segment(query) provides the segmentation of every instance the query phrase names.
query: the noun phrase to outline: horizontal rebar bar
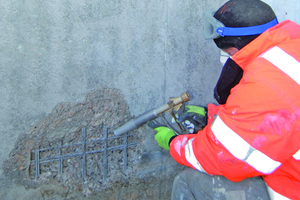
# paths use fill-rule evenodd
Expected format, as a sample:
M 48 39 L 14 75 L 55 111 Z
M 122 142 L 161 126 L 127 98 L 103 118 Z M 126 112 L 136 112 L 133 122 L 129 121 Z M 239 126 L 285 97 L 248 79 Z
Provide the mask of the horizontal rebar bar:
M 82 142 L 78 142 L 80 143 L 69 144 L 63 145 L 60 147 L 56 146 L 47 148 L 40 149 L 39 151 L 41 152 L 45 151 L 54 150 L 61 148 L 63 148 L 72 147 L 78 145 L 82 145 Z M 104 138 L 102 138 L 98 139 L 89 141 L 86 141 L 86 144 L 92 144 L 90 143 L 100 142 L 105 140 Z M 122 138 L 122 136 L 115 136 L 113 137 L 107 138 L 106 140 L 109 141 L 109 140 Z M 34 153 L 34 150 L 32 150 L 32 153 Z M 130 136 L 132 135 L 127 135 Z
M 79 152 L 81 153 L 67 154 L 60 156 L 56 156 L 48 158 L 45 158 L 39 159 L 39 163 L 41 164 L 43 163 L 47 163 L 60 160 L 61 158 L 65 159 L 68 158 L 77 157 L 81 157 L 83 154 L 83 152 Z M 120 146 L 116 146 L 107 148 L 107 152 L 109 150 L 122 150 L 124 147 L 124 145 L 118 145 Z M 100 153 L 105 151 L 105 149 L 103 149 L 99 150 L 89 151 L 85 152 L 85 154 L 89 154 Z M 132 147 L 137 145 L 138 143 L 137 141 L 136 143 L 132 143 L 128 144 L 128 147 Z M 31 161 L 30 165 L 34 165 L 35 163 L 35 161 Z

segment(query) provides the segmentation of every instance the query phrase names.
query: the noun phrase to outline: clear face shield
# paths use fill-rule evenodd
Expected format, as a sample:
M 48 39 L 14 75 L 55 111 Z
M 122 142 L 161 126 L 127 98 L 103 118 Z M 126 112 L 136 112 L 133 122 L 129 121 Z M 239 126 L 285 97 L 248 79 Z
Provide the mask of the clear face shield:
M 244 36 L 257 35 L 262 33 L 268 29 L 278 24 L 278 22 L 277 18 L 265 24 L 255 26 L 247 27 L 225 27 L 225 25 L 213 16 L 215 12 L 214 10 L 209 10 L 204 12 L 204 35 L 205 39 L 214 39 L 227 36 Z

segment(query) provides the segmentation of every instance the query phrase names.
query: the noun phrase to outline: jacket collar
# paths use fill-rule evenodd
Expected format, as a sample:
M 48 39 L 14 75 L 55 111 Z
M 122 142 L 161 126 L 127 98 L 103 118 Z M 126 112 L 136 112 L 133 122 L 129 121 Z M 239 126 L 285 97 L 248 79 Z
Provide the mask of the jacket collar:
M 236 53 L 232 56 L 232 59 L 244 70 L 247 68 L 248 64 L 264 52 L 270 48 L 271 48 L 284 41 L 286 41 L 297 38 L 300 38 L 300 26 L 294 22 L 290 21 L 291 20 L 286 20 L 267 30 L 254 40 Z

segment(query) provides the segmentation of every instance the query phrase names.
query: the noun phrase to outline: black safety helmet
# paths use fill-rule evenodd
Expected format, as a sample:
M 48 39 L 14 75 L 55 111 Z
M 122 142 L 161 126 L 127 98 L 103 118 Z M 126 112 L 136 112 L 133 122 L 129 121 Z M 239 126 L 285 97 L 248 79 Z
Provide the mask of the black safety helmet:
M 261 25 L 269 22 L 275 19 L 276 15 L 270 6 L 263 2 L 259 0 L 230 0 L 217 10 L 213 16 L 227 27 L 247 27 Z M 235 47 L 239 50 L 245 46 L 260 35 L 240 36 L 230 36 L 220 37 L 213 40 L 220 49 L 226 49 L 231 47 Z

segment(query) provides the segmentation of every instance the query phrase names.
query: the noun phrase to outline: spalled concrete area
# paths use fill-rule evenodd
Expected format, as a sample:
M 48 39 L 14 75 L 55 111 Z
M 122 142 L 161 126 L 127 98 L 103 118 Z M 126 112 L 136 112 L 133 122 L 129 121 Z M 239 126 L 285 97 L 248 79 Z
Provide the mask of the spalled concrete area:
M 202 35 L 202 15 L 205 10 L 218 8 L 225 0 L 207 1 L 193 0 L 188 1 L 176 0 L 155 0 L 151 1 L 137 0 L 89 0 L 79 1 L 65 0 L 61 1 L 55 0 L 46 1 L 28 0 L 21 1 L 13 0 L 2 0 L 0 6 L 0 94 L 1 98 L 0 105 L 1 114 L 0 119 L 0 163 L 7 159 L 18 137 L 30 127 L 41 121 L 50 114 L 55 105 L 64 102 L 79 102 L 83 100 L 86 92 L 103 87 L 115 88 L 121 91 L 127 101 L 131 115 L 137 115 L 167 102 L 169 97 L 179 95 L 186 90 L 192 93 L 194 98 L 190 103 L 197 105 L 205 105 L 211 102 L 215 102 L 213 98 L 213 89 L 219 75 L 222 66 L 219 62 L 219 51 L 212 41 L 205 41 Z M 299 15 L 295 12 L 300 5 L 297 0 L 266 0 L 274 9 L 280 21 L 289 18 L 300 23 Z M 0 174 L 0 189 L 2 196 L 12 194 L 9 199 L 28 198 L 23 193 L 30 192 L 19 186 L 13 185 L 12 180 Z M 14 187 L 22 188 L 20 192 L 14 192 Z M 149 144 L 150 151 L 155 143 Z
M 22 186 L 33 193 L 24 193 L 34 199 L 80 199 L 84 198 L 95 199 L 167 199 L 172 189 L 173 177 L 184 168 L 176 163 L 167 153 L 155 144 L 152 146 L 154 133 L 149 128 L 143 127 L 117 137 L 112 132 L 115 128 L 125 123 L 131 119 L 128 106 L 119 90 L 108 88 L 101 88 L 87 93 L 83 102 L 75 103 L 59 103 L 47 117 L 27 130 L 19 136 L 15 145 L 8 158 L 2 163 L 5 176 L 17 183 L 18 187 L 13 185 L 5 190 L 5 195 L 9 200 L 14 194 L 7 192 L 15 189 L 22 193 Z

